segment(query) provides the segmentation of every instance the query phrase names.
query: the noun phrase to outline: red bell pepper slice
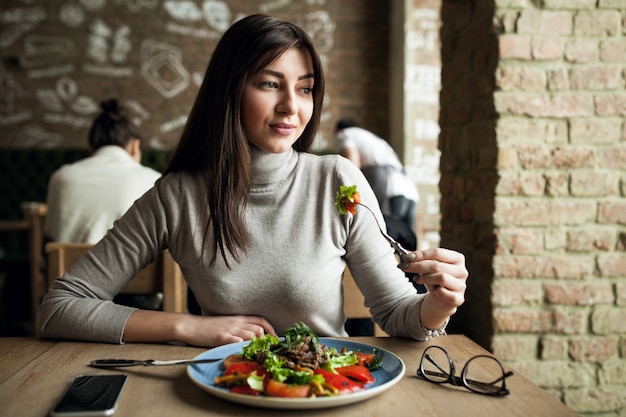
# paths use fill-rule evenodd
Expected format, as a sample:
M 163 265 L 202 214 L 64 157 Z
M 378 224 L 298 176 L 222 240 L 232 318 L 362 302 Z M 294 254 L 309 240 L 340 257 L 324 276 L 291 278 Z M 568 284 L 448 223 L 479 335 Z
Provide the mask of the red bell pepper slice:
M 317 369 L 314 373 L 322 375 L 327 383 L 336 388 L 341 392 L 339 393 L 345 394 L 360 391 L 364 389 L 363 384 L 350 379 L 342 375 L 333 373 L 322 369 Z
M 368 369 L 364 366 L 358 365 L 351 366 L 347 366 L 335 368 L 335 371 L 339 374 L 362 383 L 365 384 L 375 382 L 375 379 Z

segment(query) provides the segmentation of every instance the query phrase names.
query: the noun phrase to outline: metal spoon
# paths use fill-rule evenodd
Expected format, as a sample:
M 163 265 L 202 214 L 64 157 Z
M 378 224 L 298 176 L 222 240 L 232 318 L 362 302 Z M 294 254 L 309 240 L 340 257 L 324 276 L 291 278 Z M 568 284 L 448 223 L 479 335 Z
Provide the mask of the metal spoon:
M 167 360 L 156 360 L 152 359 L 144 360 L 120 359 L 100 359 L 91 361 L 90 366 L 97 368 L 111 368 L 137 366 L 158 366 L 179 365 L 183 365 L 199 363 L 209 363 L 223 360 L 223 358 L 217 358 L 213 359 L 189 359 Z

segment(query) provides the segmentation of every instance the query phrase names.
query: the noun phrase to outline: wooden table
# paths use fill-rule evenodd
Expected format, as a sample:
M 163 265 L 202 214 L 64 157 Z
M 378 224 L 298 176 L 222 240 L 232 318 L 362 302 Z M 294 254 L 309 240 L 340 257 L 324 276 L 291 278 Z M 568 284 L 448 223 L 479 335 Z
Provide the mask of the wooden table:
M 357 337 L 350 340 L 382 347 L 398 355 L 405 363 L 407 372 L 400 382 L 382 394 L 359 403 L 336 408 L 302 411 L 262 409 L 236 404 L 217 398 L 195 385 L 188 377 L 184 366 L 122 368 L 130 377 L 115 417 L 165 416 L 205 417 L 218 416 L 356 416 L 360 417 L 445 416 L 526 416 L 540 417 L 573 416 L 577 415 L 551 394 L 530 382 L 518 373 L 506 380 L 512 394 L 507 397 L 497 398 L 475 394 L 465 389 L 429 383 L 418 378 L 416 372 L 423 349 L 432 344 L 443 346 L 451 355 L 459 368 L 473 355 L 485 353 L 483 349 L 464 336 L 452 335 L 425 342 L 418 342 L 395 338 Z M 42 340 L 34 338 L 0 338 L 0 415 L 15 417 L 46 417 L 54 402 L 75 376 L 81 374 L 105 374 L 118 371 L 95 369 L 88 366 L 91 360 L 103 358 L 161 359 L 192 358 L 207 349 L 165 344 L 134 344 L 114 345 L 108 344 Z

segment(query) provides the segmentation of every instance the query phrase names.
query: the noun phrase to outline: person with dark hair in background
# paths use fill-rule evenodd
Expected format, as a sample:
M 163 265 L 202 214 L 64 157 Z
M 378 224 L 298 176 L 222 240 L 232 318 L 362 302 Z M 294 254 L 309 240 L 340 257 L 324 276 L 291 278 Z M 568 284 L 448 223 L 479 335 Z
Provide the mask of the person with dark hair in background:
M 53 173 L 49 181 L 46 201 L 48 208 L 45 223 L 44 235 L 48 241 L 96 243 L 111 229 L 114 221 L 120 218 L 137 199 L 153 186 L 161 174 L 157 171 L 141 164 L 141 150 L 142 136 L 138 129 L 117 99 L 109 99 L 100 104 L 102 111 L 93 122 L 89 134 L 89 146 L 90 156 L 74 163 L 64 165 Z
M 350 160 L 361 169 L 371 186 L 377 197 L 388 226 L 390 222 L 401 222 L 400 229 L 405 225 L 408 230 L 415 230 L 417 207 L 419 196 L 416 186 L 408 177 L 397 155 L 388 142 L 371 132 L 358 126 L 355 120 L 348 118 L 342 118 L 336 124 L 336 136 L 339 153 Z
M 141 165 L 142 148 L 142 134 L 117 99 L 110 99 L 100 103 L 101 113 L 95 118 L 90 129 L 88 139 L 90 156 L 74 163 L 64 165 L 52 174 L 48 184 L 47 197 L 47 212 L 44 229 L 44 241 L 95 243 L 102 239 L 113 226 L 114 222 L 122 216 L 135 201 L 151 188 L 161 176 L 159 172 L 151 168 Z M 151 309 L 161 309 L 163 296 L 162 292 L 149 295 L 120 294 L 116 297 L 116 301 L 123 304 Z
M 375 223 L 383 220 L 375 196 L 363 175 L 352 163 L 337 155 L 318 156 L 307 152 L 315 139 L 321 118 L 325 82 L 322 62 L 309 36 L 298 25 L 265 15 L 252 15 L 239 20 L 226 31 L 214 51 L 172 160 L 163 177 L 116 222 L 112 230 L 53 285 L 43 299 L 36 322 L 40 337 L 79 339 L 113 343 L 134 342 L 180 342 L 192 345 L 210 347 L 262 337 L 266 333 L 284 335 L 285 330 L 302 321 L 320 336 L 346 336 L 342 286 L 343 274 L 347 264 L 375 320 L 389 335 L 419 340 L 441 334 L 449 318 L 463 302 L 468 274 L 462 253 L 439 248 L 405 254 L 400 265 Z M 163 250 L 168 248 L 197 299 L 203 315 L 135 309 L 111 303 L 116 292 Z M 334 198 L 341 185 L 357 185 L 363 200 L 375 214 L 339 215 Z M 421 273 L 419 280 L 430 288 L 429 294 L 418 294 L 402 271 Z

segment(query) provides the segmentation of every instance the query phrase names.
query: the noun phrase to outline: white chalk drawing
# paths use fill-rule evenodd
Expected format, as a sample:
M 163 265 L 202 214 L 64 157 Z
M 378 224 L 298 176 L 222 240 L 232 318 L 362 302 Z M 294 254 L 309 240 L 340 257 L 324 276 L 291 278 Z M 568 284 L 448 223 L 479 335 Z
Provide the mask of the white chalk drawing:
M 269 13 L 276 10 L 283 9 L 291 5 L 291 0 L 272 0 L 272 1 L 259 5 L 259 11 L 262 13 Z
M 61 112 L 65 108 L 61 100 L 53 89 L 39 89 L 34 92 L 40 105 L 49 111 Z
M 46 19 L 47 15 L 45 9 L 40 6 L 35 7 L 23 8 L 17 8 L 0 13 L 0 25 L 5 26 L 0 32 L 0 48 L 7 48 L 15 43 L 21 36 L 30 31 L 40 22 Z
M 198 7 L 193 1 L 165 1 L 163 5 L 166 12 L 174 19 L 189 22 L 196 22 L 202 20 L 203 16 L 202 11 Z
M 60 146 L 63 141 L 63 135 L 56 133 L 50 132 L 39 126 L 33 125 L 26 125 L 13 134 L 9 140 L 9 144 L 23 148 L 31 148 L 35 147 L 40 148 L 54 148 Z
M 408 103 L 438 104 L 441 78 L 441 70 L 439 66 L 419 65 L 406 65 L 406 77 L 404 87 L 405 96 Z
M 231 23 L 231 13 L 227 4 L 222 1 L 207 0 L 203 2 L 202 10 L 204 17 L 208 24 L 213 28 L 221 32 L 223 32 L 227 30 Z
M 115 0 L 114 3 L 118 5 L 125 6 L 132 12 L 138 12 L 144 9 L 154 9 L 159 5 L 159 0 Z
M 111 60 L 118 64 L 125 62 L 128 54 L 132 48 L 130 40 L 130 27 L 127 25 L 121 25 L 115 32 L 113 38 L 113 45 L 111 51 Z
M 142 106 L 138 101 L 131 99 L 124 101 L 125 107 L 132 111 L 136 116 L 132 119 L 137 125 L 141 125 L 145 120 L 149 120 L 151 115 L 149 111 Z
M 159 128 L 159 131 L 163 133 L 168 133 L 173 131 L 184 126 L 187 120 L 187 115 L 180 115 L 174 119 L 166 122 L 162 124 Z
M 326 53 L 330 51 L 334 44 L 334 36 L 336 25 L 327 11 L 321 10 L 318 11 L 307 13 L 301 23 L 301 26 L 313 40 L 317 48 L 320 53 Z
M 167 22 L 165 25 L 165 30 L 170 33 L 186 36 L 189 36 L 200 39 L 209 39 L 218 40 L 222 37 L 222 33 L 214 30 L 210 30 L 203 28 L 195 28 L 186 24 L 178 24 L 174 22 Z
M 119 64 L 125 62 L 128 54 L 132 48 L 130 37 L 131 30 L 129 26 L 125 24 L 120 25 L 117 29 L 113 30 L 110 26 L 100 19 L 96 19 L 90 26 L 90 34 L 88 38 L 88 46 L 87 55 L 98 63 L 104 63 L 110 60 Z
M 69 3 L 61 6 L 59 13 L 59 21 L 67 26 L 71 28 L 76 28 L 82 25 L 85 21 L 85 12 L 83 8 L 76 4 Z
M 75 66 L 71 64 L 66 64 L 62 65 L 57 65 L 46 68 L 34 69 L 27 71 L 27 77 L 31 79 L 53 78 L 57 78 L 60 76 L 69 74 L 75 72 Z
M 41 6 L 34 7 L 16 8 L 4 11 L 0 13 L 0 24 L 4 25 L 32 23 L 37 23 L 47 18 L 46 10 Z
M 106 23 L 100 19 L 95 19 L 91 24 L 89 28 L 88 44 L 87 49 L 87 56 L 98 63 L 104 63 L 108 61 L 108 40 L 111 36 L 112 31 Z
M 57 81 L 56 86 L 56 93 L 60 99 L 66 102 L 70 102 L 77 95 L 79 90 L 78 85 L 74 80 L 68 77 L 62 77 Z
M 83 95 L 79 95 L 79 87 L 75 80 L 65 76 L 56 81 L 55 90 L 49 89 L 39 89 L 34 92 L 40 105 L 48 111 L 58 113 L 63 112 L 67 106 L 75 113 L 86 116 L 92 115 L 98 111 L 98 104 L 91 98 Z M 48 119 L 54 119 L 54 116 L 48 115 Z M 70 124 L 76 124 L 73 120 Z M 62 116 L 66 119 L 69 116 Z M 82 123 L 82 118 L 79 122 Z
M 148 39 L 143 41 L 140 50 L 140 70 L 143 77 L 165 98 L 171 98 L 182 92 L 190 84 L 190 76 L 188 72 L 182 64 L 182 53 L 181 49 L 175 46 L 165 43 Z
M 102 9 L 106 4 L 106 0 L 80 0 L 80 2 L 85 8 L 86 9 L 90 11 L 98 11 Z
M 96 63 L 85 63 L 82 68 L 87 73 L 112 77 L 129 77 L 133 75 L 132 68 L 124 66 L 115 66 L 123 64 L 127 61 L 127 57 L 132 48 L 130 39 L 131 31 L 129 26 L 125 24 L 120 25 L 117 29 L 113 29 L 101 19 L 96 19 L 90 24 L 87 51 L 86 55 Z
M 20 66 L 25 69 L 28 69 L 58 65 L 68 60 L 74 48 L 74 44 L 70 38 L 38 35 L 29 35 L 24 40 L 23 52 L 19 57 Z
M 17 103 L 24 95 L 24 89 L 11 75 L 0 72 L 0 113 L 5 114 L 13 113 L 17 111 Z

